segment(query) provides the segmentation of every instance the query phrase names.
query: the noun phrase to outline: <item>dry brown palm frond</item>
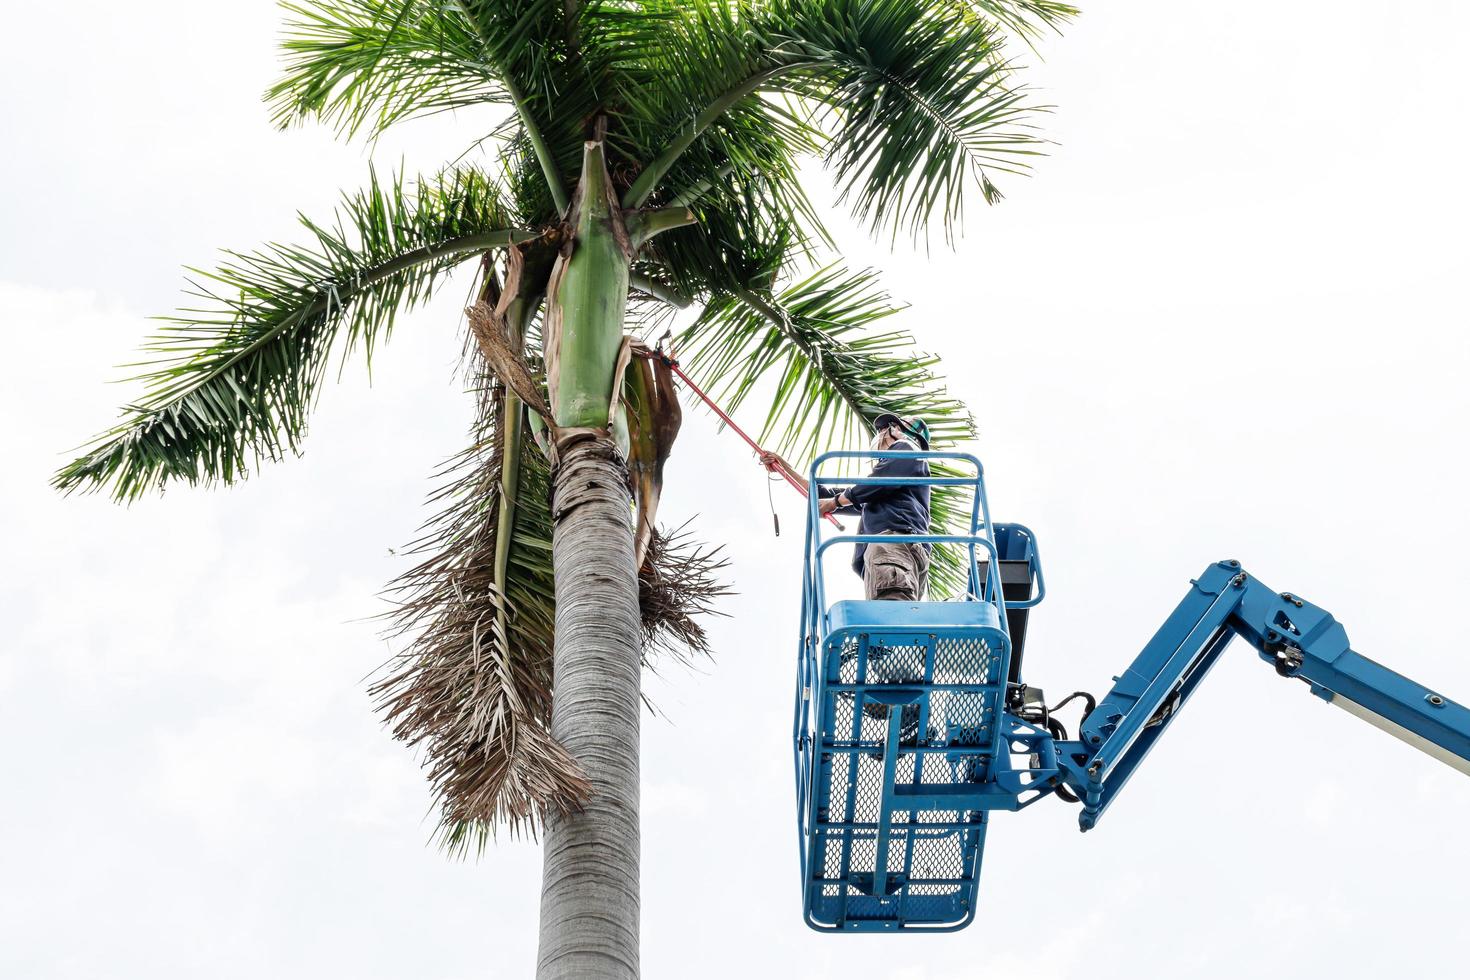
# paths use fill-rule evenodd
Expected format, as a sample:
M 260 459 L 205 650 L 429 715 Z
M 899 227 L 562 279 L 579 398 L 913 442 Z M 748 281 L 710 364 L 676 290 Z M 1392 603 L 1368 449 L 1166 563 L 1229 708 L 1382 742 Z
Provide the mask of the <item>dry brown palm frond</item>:
M 695 656 L 712 656 L 706 630 L 697 617 L 705 615 L 726 615 L 713 607 L 717 599 L 734 593 L 720 576 L 730 563 L 721 554 L 722 548 L 709 546 L 693 540 L 687 523 L 671 531 L 661 529 L 653 535 L 639 577 L 639 595 L 644 641 L 643 661 L 646 667 L 657 670 L 659 655 L 666 655 L 682 664 L 689 664 Z
M 389 635 L 407 642 L 370 689 L 393 735 L 422 751 L 439 810 L 438 842 L 457 856 L 480 850 L 501 826 L 534 836 L 547 813 L 580 807 L 590 789 L 584 772 L 549 732 L 552 699 L 555 601 L 551 560 L 550 469 L 546 457 L 505 411 L 519 400 L 541 409 L 546 366 L 512 347 L 505 317 L 507 295 L 488 263 L 478 298 L 468 311 L 464 374 L 479 394 L 479 408 L 470 447 L 446 463 L 436 475 L 441 483 L 428 499 L 440 512 L 423 526 L 408 551 L 420 561 L 390 584 Z M 645 665 L 652 670 L 663 656 L 684 664 L 709 653 L 707 635 L 695 618 L 728 591 L 716 576 L 727 565 L 716 550 L 694 544 L 683 527 L 654 535 L 639 570 Z M 642 427 L 663 437 L 650 453 L 650 474 L 661 468 L 678 421 L 677 401 L 662 389 L 657 422 Z M 507 485 L 512 495 L 510 547 L 497 541 Z M 519 459 L 516 473 L 502 472 L 507 456 Z M 535 323 L 526 326 L 534 346 Z M 518 442 L 508 455 L 506 439 Z M 510 375 L 510 393 L 500 375 Z
M 629 434 L 628 470 L 633 489 L 636 513 L 635 530 L 635 562 L 643 570 L 651 540 L 656 531 L 656 518 L 662 491 L 664 470 L 682 425 L 682 413 L 670 366 L 663 359 L 650 356 L 649 349 L 640 344 L 634 344 L 637 354 L 626 370 L 623 391 Z
M 390 584 L 392 635 L 408 638 L 408 645 L 371 689 L 395 737 L 422 749 L 441 813 L 440 840 L 449 850 L 462 853 L 475 843 L 483 844 L 498 824 L 533 836 L 547 811 L 575 809 L 590 788 L 578 764 L 550 735 L 554 601 L 550 557 L 550 518 L 546 502 L 548 474 L 545 460 L 533 445 L 522 446 L 513 539 L 504 582 L 495 581 L 496 538 L 502 483 L 504 389 L 486 379 L 472 446 L 440 470 L 445 483 L 430 497 L 443 511 L 425 525 L 409 551 L 423 560 Z

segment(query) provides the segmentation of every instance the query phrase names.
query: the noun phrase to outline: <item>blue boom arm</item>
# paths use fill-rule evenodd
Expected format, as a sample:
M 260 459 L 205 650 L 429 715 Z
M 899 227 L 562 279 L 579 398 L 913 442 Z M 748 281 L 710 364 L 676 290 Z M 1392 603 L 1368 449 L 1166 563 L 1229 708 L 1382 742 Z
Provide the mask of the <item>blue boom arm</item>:
M 1470 775 L 1470 710 L 1351 650 L 1344 628 L 1324 610 L 1292 594 L 1274 592 L 1241 569 L 1239 562 L 1225 561 L 1210 565 L 1132 664 L 1082 724 L 1079 741 L 1056 743 L 1061 779 L 1082 800 L 1079 822 L 1083 831 L 1092 828 L 1233 638 L 1245 638 L 1280 675 L 1305 681 L 1314 693 Z

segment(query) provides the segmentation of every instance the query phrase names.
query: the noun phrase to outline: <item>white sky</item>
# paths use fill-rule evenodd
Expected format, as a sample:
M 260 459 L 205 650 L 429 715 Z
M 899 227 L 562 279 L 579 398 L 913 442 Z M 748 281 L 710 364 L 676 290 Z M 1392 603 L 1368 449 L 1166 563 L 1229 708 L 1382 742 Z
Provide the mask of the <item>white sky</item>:
M 228 492 L 175 491 L 124 510 L 97 498 L 57 499 L 45 484 L 66 450 L 105 424 L 128 391 L 111 385 L 155 315 L 178 303 L 181 264 L 210 264 L 213 249 L 293 236 L 294 210 L 323 215 L 340 189 L 361 184 L 369 153 L 315 130 L 274 132 L 258 94 L 275 77 L 272 4 L 12 4 L 0 74 L 0 318 L 7 344 L 0 362 L 0 616 L 0 975 L 21 978 L 526 978 L 533 969 L 540 859 L 532 844 L 505 843 L 476 864 L 452 864 L 428 846 L 427 791 L 413 758 L 378 729 L 361 680 L 390 653 L 366 618 L 419 520 L 430 468 L 460 446 L 470 402 L 451 380 L 462 286 L 400 323 L 370 385 L 358 369 L 325 396 L 305 456 Z M 1470 697 L 1470 660 L 1463 654 L 1469 345 L 1464 300 L 1469 12 L 1456 2 L 1416 3 L 1411 17 L 1378 3 L 1093 4 L 1033 76 L 1059 110 L 1046 123 L 1060 144 L 998 209 L 976 210 L 956 251 L 892 255 L 837 220 L 851 259 L 881 265 L 911 327 L 977 412 L 996 511 L 1038 531 L 1051 590 L 1029 634 L 1028 679 L 1055 694 L 1108 687 L 1207 562 L 1233 556 L 1277 589 L 1297 591 L 1337 614 L 1360 651 L 1462 700 Z M 1078 835 L 1072 808 L 1053 802 L 997 819 L 988 840 L 979 923 L 956 935 L 918 938 L 818 936 L 800 924 L 788 734 L 800 548 L 798 500 L 779 495 L 787 534 L 772 540 L 762 476 L 736 442 L 691 412 L 663 504 L 670 523 L 696 514 L 707 539 L 728 543 L 739 594 L 714 626 L 718 663 L 651 683 L 668 716 L 645 724 L 644 964 L 646 977 L 1070 978 L 1459 975 L 1470 855 L 1470 781 L 1284 682 L 1243 647 L 1234 648 L 1095 833 Z M 429 169 L 481 133 L 473 119 L 417 125 L 376 148 L 378 164 Z

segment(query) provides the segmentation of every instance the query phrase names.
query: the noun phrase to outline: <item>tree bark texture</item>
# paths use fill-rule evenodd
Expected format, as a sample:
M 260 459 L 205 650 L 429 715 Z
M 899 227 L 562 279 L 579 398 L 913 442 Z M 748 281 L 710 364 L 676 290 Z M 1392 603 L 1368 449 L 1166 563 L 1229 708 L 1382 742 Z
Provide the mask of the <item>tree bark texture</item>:
M 553 560 L 557 591 L 555 673 L 551 733 L 584 768 L 594 788 L 583 812 L 550 817 L 546 823 L 538 980 L 633 980 L 639 975 L 639 798 L 640 633 L 627 472 L 610 437 L 587 437 L 564 449 L 554 480 Z

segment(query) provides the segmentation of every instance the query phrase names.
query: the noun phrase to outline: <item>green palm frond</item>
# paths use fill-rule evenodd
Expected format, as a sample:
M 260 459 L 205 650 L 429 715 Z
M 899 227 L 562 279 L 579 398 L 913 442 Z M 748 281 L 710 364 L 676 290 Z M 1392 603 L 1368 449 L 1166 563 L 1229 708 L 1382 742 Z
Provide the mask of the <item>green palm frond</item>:
M 929 597 L 933 599 L 957 598 L 965 595 L 969 587 L 969 554 L 966 548 L 947 544 L 935 544 L 931 558 Z M 969 534 L 974 494 L 963 487 L 936 487 L 931 490 L 931 525 L 943 533 Z M 931 464 L 931 473 L 936 476 L 968 478 L 974 476 L 971 466 L 934 460 Z M 977 550 L 977 558 L 982 564 L 988 557 L 986 552 Z M 935 444 L 936 449 L 954 447 Z
M 993 174 L 1025 170 L 1041 142 L 1029 123 L 1036 111 L 1014 79 L 1003 52 L 1006 35 L 995 23 L 961 13 L 948 3 L 929 0 L 824 0 L 815 4 L 793 0 L 790 26 L 773 25 L 771 42 L 797 63 L 809 63 L 792 78 L 791 88 L 822 106 L 819 125 L 835 133 L 824 154 L 842 195 L 858 217 L 874 226 L 922 233 L 936 216 L 949 234 L 962 217 L 967 188 L 977 183 L 987 203 L 1000 199 Z
M 712 215 L 732 211 L 743 214 L 758 210 L 801 228 L 801 238 L 830 247 L 833 243 L 809 199 L 799 173 L 802 158 L 818 154 L 824 141 L 809 127 L 807 118 L 790 105 L 757 99 L 749 104 L 734 106 L 681 156 L 649 203 L 672 203 L 692 207 L 705 223 Z
M 737 165 L 761 154 L 740 152 L 741 137 L 755 137 L 757 145 L 766 144 L 777 120 L 764 112 L 768 105 L 752 97 L 766 88 L 779 67 L 768 55 L 752 31 L 755 20 L 750 3 L 695 0 L 676 4 L 664 28 L 662 43 L 645 57 L 641 72 L 630 74 L 619 121 L 621 130 L 626 131 L 642 168 L 623 199 L 625 207 L 641 207 L 662 190 L 677 190 L 715 175 L 709 163 Z M 798 148 L 778 145 L 777 150 L 782 156 Z M 714 144 L 725 142 L 722 153 Z
M 433 0 L 312 0 L 282 3 L 289 16 L 281 44 L 285 55 L 285 74 L 267 93 L 277 125 L 285 126 L 308 117 L 323 119 L 349 135 L 365 130 L 373 134 L 405 118 L 476 105 L 509 101 L 510 96 L 493 63 L 487 60 L 484 38 L 461 5 Z
M 681 357 L 693 377 L 711 384 L 728 410 L 738 409 L 769 380 L 774 386 L 761 437 L 775 439 L 780 451 L 810 456 L 820 446 L 848 445 L 864 440 L 870 423 L 882 410 L 922 417 L 929 423 L 935 444 L 950 444 L 973 436 L 973 422 L 961 403 L 949 396 L 932 370 L 938 358 L 917 352 L 907 331 L 874 329 L 879 322 L 901 310 L 879 286 L 874 270 L 851 271 L 838 263 L 822 269 L 774 294 L 746 289 L 714 297 L 680 339 Z
M 138 365 L 144 397 L 124 408 L 121 422 L 95 439 L 52 480 L 62 490 L 109 488 L 117 499 L 133 499 L 174 479 L 194 484 L 241 479 L 256 463 L 297 451 L 334 346 L 346 356 L 358 347 L 370 361 L 374 346 L 389 335 L 395 315 L 426 300 L 449 269 L 490 249 L 538 236 L 509 228 L 494 186 L 476 171 L 459 171 L 407 186 L 400 180 L 384 186 L 374 176 L 366 190 L 347 196 L 330 226 L 299 218 L 311 241 L 305 245 L 272 244 L 252 253 L 225 252 L 226 261 L 214 271 L 197 270 L 191 293 L 200 304 L 168 319 L 145 349 L 153 358 Z
M 1048 30 L 1058 33 L 1063 25 L 1076 17 L 1080 12 L 1076 6 L 1054 0 L 951 0 L 957 7 L 975 17 L 984 18 L 999 24 L 1023 38 L 1029 41 L 1041 35 Z
M 702 297 L 749 288 L 767 290 L 789 264 L 816 257 L 820 245 L 803 224 L 781 209 L 771 207 L 764 182 L 758 179 L 744 185 L 722 187 L 712 198 L 690 205 L 698 223 L 668 232 L 653 240 L 645 255 L 660 277 L 686 296 Z
M 828 449 L 860 447 L 866 443 L 872 420 L 883 410 L 927 421 L 933 448 L 946 448 L 975 436 L 973 420 L 963 404 L 948 394 L 932 370 L 938 358 L 917 351 L 907 331 L 882 329 L 877 324 L 898 311 L 871 270 L 853 272 L 833 264 L 774 294 L 743 290 L 715 297 L 680 338 L 681 361 L 694 379 L 708 383 L 728 410 L 735 411 L 756 395 L 770 394 L 761 439 L 774 438 L 778 451 L 802 460 Z M 962 534 L 969 528 L 970 494 L 955 488 L 936 488 L 930 501 L 934 526 Z M 965 555 L 956 548 L 937 547 L 931 571 L 934 595 L 962 594 L 965 587 Z
M 624 198 L 625 205 L 642 205 L 679 167 L 683 156 L 716 136 L 733 112 L 761 115 L 767 128 L 784 121 L 806 140 L 820 147 L 846 201 L 860 218 L 875 226 L 922 233 L 935 217 L 949 234 L 962 216 L 966 189 L 977 185 L 987 203 L 1000 197 L 994 174 L 1024 171 L 1042 143 L 1029 122 L 1037 111 L 1016 81 L 1004 51 L 1008 29 L 1024 36 L 1039 23 L 1054 23 L 1064 16 L 1060 6 L 1047 3 L 963 3 L 956 0 L 779 0 L 775 2 L 696 0 L 680 5 L 681 16 L 647 76 L 645 94 L 662 126 L 660 137 L 645 136 L 641 141 L 656 152 Z M 772 93 L 786 93 L 803 108 L 778 109 Z
M 570 4 L 544 0 L 307 0 L 285 4 L 294 16 L 285 27 L 286 74 L 267 92 L 279 126 L 314 116 L 350 136 L 362 132 L 374 136 L 403 119 L 478 105 L 506 104 L 514 107 L 515 116 L 491 135 L 510 158 L 522 156 L 514 148 L 528 148 L 543 185 L 545 207 L 535 211 L 535 220 L 544 222 L 567 205 L 566 189 L 579 170 L 582 143 L 595 115 L 617 111 L 615 91 L 641 75 L 637 65 L 658 44 L 667 12 L 661 5 L 602 0 Z
M 657 4 L 626 3 L 619 0 L 586 0 L 573 4 L 544 0 L 463 0 L 462 4 L 482 41 L 485 61 L 492 64 L 509 89 L 518 113 L 518 125 L 507 132 L 522 132 L 534 148 L 537 164 L 552 192 L 552 204 L 559 213 L 566 208 L 565 194 L 555 188 L 571 186 L 580 169 L 584 143 L 599 115 L 618 112 L 618 85 L 640 74 L 635 66 L 658 44 L 665 13 Z M 633 162 L 622 154 L 627 145 L 614 136 L 609 141 L 614 179 Z

